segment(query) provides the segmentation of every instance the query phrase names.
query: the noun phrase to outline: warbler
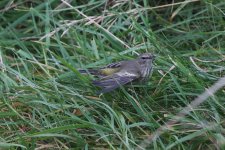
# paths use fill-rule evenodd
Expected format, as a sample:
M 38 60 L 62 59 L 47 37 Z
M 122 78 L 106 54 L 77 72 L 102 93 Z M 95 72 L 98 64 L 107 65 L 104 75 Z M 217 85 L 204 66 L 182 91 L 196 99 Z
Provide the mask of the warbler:
M 102 88 L 103 89 L 97 93 L 106 93 L 114 90 L 122 85 L 124 85 L 133 81 L 146 81 L 152 72 L 153 68 L 153 62 L 155 58 L 154 54 L 149 53 L 145 53 L 140 55 L 137 59 L 132 60 L 122 61 L 110 64 L 104 67 L 97 69 L 78 70 L 81 72 L 79 73 L 89 73 L 93 75 L 97 76 L 100 78 L 98 80 L 94 80 L 93 83 L 94 85 Z

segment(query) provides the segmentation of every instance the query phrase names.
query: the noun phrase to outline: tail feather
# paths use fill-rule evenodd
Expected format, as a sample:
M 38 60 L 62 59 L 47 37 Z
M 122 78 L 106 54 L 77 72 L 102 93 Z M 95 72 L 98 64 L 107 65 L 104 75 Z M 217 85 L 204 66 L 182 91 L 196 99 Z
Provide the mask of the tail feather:
M 79 72 L 83 74 L 87 74 L 98 75 L 96 76 L 100 75 L 99 71 L 94 69 L 90 69 L 84 70 L 85 69 L 80 69 Z

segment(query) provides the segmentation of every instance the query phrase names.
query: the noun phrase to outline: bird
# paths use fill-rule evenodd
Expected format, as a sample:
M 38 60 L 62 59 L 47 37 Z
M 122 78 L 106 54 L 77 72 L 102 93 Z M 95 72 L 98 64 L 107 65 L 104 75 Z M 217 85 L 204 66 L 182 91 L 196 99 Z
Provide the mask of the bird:
M 103 93 L 107 93 L 112 91 L 118 88 L 123 85 L 127 84 L 134 81 L 146 81 L 152 73 L 153 67 L 153 61 L 155 60 L 155 56 L 151 53 L 144 53 L 139 55 L 137 59 L 130 60 L 126 60 L 118 62 L 112 63 L 103 67 L 96 69 L 85 69 L 87 70 L 81 69 L 79 71 L 80 73 L 85 74 L 89 73 L 90 74 L 98 77 L 99 79 L 93 81 L 92 84 L 101 88 L 101 91 L 98 92 L 98 94 Z

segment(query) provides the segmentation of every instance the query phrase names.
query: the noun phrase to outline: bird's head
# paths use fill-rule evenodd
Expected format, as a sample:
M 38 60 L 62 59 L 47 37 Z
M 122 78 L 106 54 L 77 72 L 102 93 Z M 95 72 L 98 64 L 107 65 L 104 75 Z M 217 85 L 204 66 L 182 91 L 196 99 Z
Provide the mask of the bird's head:
M 150 60 L 154 60 L 155 59 L 155 55 L 154 55 L 150 53 L 144 53 L 140 55 L 139 54 L 139 59 Z

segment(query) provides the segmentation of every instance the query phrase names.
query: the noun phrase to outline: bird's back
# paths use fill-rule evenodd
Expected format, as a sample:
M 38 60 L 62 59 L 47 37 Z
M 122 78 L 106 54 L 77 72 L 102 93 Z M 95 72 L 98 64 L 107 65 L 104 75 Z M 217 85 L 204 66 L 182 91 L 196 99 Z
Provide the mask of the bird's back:
M 119 72 L 127 72 L 135 74 L 139 76 L 140 72 L 140 63 L 139 65 L 138 61 L 134 60 L 129 60 L 131 61 L 124 61 L 123 65 L 121 65 L 121 70 L 120 68 Z

